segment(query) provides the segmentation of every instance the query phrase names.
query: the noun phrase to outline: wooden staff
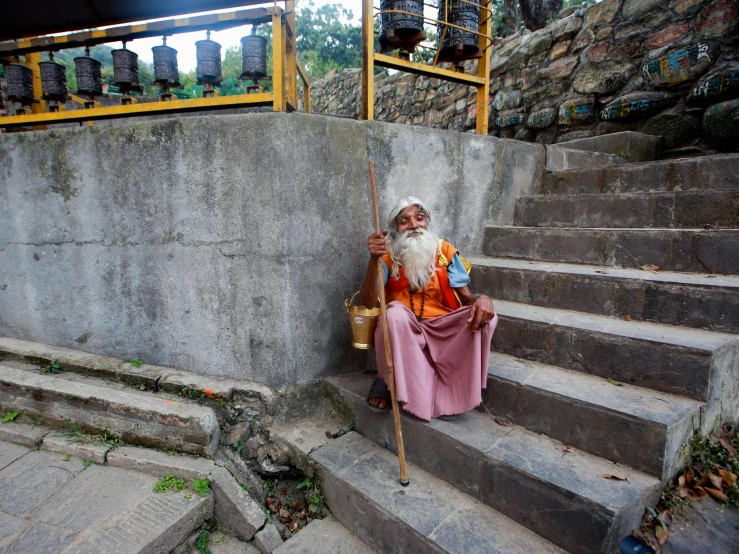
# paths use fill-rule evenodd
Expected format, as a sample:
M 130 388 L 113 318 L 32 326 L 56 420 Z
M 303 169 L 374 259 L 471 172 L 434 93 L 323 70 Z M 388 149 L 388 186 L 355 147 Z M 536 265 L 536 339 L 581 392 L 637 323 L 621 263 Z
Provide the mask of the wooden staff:
M 390 390 L 392 407 L 400 469 L 400 482 L 403 487 L 410 485 L 407 472 L 399 409 L 396 397 L 393 360 L 387 324 L 387 316 L 383 275 L 382 258 L 378 258 L 377 262 L 378 268 L 378 283 L 382 324 L 388 379 L 388 383 Z M 381 226 L 379 214 L 377 190 L 375 178 L 374 163 L 370 160 L 369 167 L 370 183 L 374 221 L 375 233 L 381 233 Z

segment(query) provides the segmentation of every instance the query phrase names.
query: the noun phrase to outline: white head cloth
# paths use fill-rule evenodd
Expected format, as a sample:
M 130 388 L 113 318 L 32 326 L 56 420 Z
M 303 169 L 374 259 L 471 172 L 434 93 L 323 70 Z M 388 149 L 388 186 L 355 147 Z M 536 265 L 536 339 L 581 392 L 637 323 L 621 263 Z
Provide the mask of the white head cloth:
M 409 196 L 400 200 L 391 211 L 387 221 L 387 225 L 388 229 L 393 229 L 395 220 L 402 211 L 406 208 L 413 205 L 417 205 L 425 211 L 430 221 L 431 216 L 430 211 L 420 199 L 412 196 Z

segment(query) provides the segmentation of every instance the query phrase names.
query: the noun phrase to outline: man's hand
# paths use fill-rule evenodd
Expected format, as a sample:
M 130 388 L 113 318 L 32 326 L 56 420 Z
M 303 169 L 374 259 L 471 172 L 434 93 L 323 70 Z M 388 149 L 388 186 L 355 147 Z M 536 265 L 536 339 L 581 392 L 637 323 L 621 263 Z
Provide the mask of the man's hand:
M 492 300 L 487 295 L 479 295 L 475 300 L 470 311 L 470 316 L 466 323 L 471 323 L 473 333 L 487 324 L 492 320 L 495 315 L 493 307 Z
M 384 256 L 387 251 L 385 237 L 388 233 L 388 230 L 385 230 L 379 233 L 374 233 L 368 237 L 368 249 L 371 256 L 376 259 Z

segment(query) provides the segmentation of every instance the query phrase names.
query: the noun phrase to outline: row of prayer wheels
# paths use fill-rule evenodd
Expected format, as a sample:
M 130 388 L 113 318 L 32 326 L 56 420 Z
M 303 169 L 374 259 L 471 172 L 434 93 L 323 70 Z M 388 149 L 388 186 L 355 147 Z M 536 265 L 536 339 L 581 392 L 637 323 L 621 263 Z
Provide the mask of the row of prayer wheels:
M 480 7 L 472 1 L 456 0 L 438 0 L 437 48 L 439 52 L 438 61 L 457 63 L 464 60 L 479 58 L 483 55 L 479 48 L 478 32 L 480 16 Z M 397 49 L 411 53 L 418 44 L 427 38 L 423 28 L 423 14 L 424 4 L 423 0 L 382 0 L 380 8 L 381 12 L 381 23 L 379 40 L 381 53 Z M 454 26 L 445 25 L 444 22 L 454 25 Z
M 254 27 L 251 35 L 241 38 L 242 56 L 242 72 L 239 79 L 251 80 L 255 83 L 267 77 L 267 39 L 257 35 Z M 196 42 L 197 84 L 212 87 L 222 83 L 221 45 L 211 40 L 209 31 L 206 39 Z M 142 91 L 138 68 L 138 55 L 125 47 L 125 41 L 122 48 L 112 51 L 114 71 L 113 85 L 119 88 L 124 94 Z M 166 36 L 162 45 L 153 47 L 154 79 L 152 83 L 167 91 L 172 88 L 181 88 L 177 59 L 177 50 L 166 45 Z M 91 57 L 88 46 L 85 55 L 74 59 L 78 87 L 77 94 L 91 97 L 103 95 L 101 62 Z M 49 53 L 50 60 L 39 63 L 42 86 L 42 97 L 46 100 L 65 103 L 67 98 L 66 68 L 53 60 L 53 53 Z M 19 62 L 6 65 L 6 74 L 8 85 L 8 100 L 26 106 L 34 101 L 33 75 L 31 69 Z

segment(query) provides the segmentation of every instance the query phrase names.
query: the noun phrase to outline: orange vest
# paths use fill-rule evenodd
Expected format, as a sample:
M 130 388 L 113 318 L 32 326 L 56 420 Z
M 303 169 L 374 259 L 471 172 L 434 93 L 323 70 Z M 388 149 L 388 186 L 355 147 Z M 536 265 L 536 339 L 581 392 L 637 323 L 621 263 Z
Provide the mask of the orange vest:
M 383 259 L 388 269 L 389 277 L 385 287 L 386 302 L 390 302 L 396 300 L 401 302 L 419 316 L 421 312 L 421 307 L 423 303 L 423 310 L 422 319 L 428 319 L 440 316 L 458 309 L 461 305 L 454 291 L 450 285 L 447 272 L 447 266 L 451 261 L 454 255 L 458 253 L 457 249 L 446 241 L 440 241 L 440 247 L 437 254 L 436 271 L 429 283 L 424 289 L 425 293 L 425 302 L 422 298 L 424 294 L 420 290 L 412 295 L 413 299 L 413 308 L 411 308 L 411 295 L 408 280 L 401 265 L 399 269 L 397 278 L 392 277 L 393 264 L 389 253 L 384 254 Z

